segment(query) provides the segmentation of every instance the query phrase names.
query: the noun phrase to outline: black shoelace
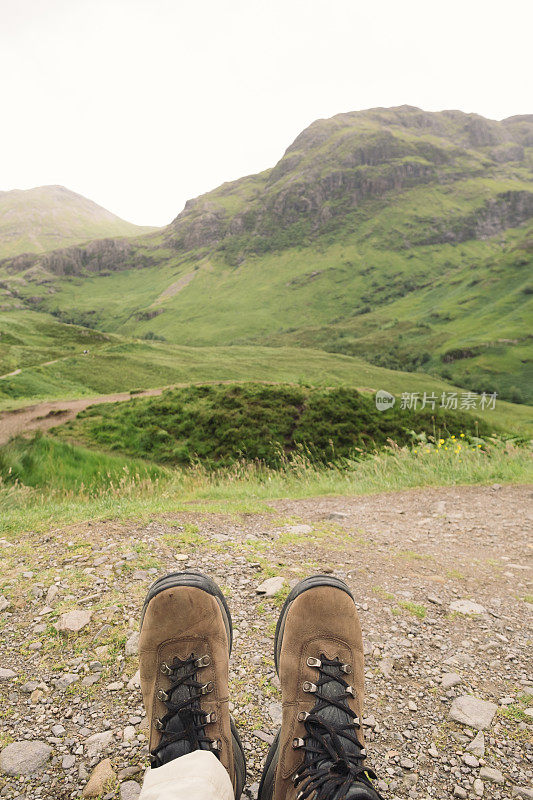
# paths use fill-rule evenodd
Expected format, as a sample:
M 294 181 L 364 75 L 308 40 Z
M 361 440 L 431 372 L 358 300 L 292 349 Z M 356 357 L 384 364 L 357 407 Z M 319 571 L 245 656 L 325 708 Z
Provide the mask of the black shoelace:
M 197 680 L 198 668 L 208 665 L 192 653 L 184 662 L 175 656 L 171 665 L 163 664 L 161 668 L 168 676 L 170 686 L 166 691 L 160 690 L 158 696 L 167 708 L 167 713 L 156 723 L 161 735 L 160 742 L 150 755 L 152 769 L 165 763 L 164 752 L 169 745 L 181 742 L 186 743 L 189 752 L 201 749 L 208 750 L 215 750 L 213 741 L 205 735 L 205 726 L 210 720 L 210 716 L 200 708 L 200 698 L 214 689 L 211 683 L 204 684 Z
M 305 753 L 304 761 L 294 778 L 294 785 L 300 788 L 297 800 L 306 800 L 313 795 L 313 800 L 343 800 L 355 782 L 362 783 L 377 793 L 370 780 L 376 778 L 375 772 L 364 766 L 366 753 L 355 733 L 361 724 L 356 713 L 348 706 L 347 697 L 351 688 L 341 675 L 342 664 L 339 659 L 329 660 L 322 655 L 315 665 L 319 672 L 319 678 L 315 685 L 316 702 L 310 714 L 303 719 L 307 735 L 302 744 L 295 740 L 295 746 L 302 747 Z M 344 724 L 328 721 L 321 717 L 319 713 L 336 708 L 348 717 L 348 721 Z M 334 681 L 340 689 L 338 694 L 324 694 L 324 687 Z

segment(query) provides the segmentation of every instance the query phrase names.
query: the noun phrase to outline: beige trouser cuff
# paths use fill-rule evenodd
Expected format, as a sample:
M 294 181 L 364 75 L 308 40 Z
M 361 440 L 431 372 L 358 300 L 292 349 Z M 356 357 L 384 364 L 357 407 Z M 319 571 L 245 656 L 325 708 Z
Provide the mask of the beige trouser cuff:
M 146 770 L 143 785 L 139 800 L 234 800 L 234 793 L 228 772 L 212 752 L 198 750 L 175 759 L 160 767 Z

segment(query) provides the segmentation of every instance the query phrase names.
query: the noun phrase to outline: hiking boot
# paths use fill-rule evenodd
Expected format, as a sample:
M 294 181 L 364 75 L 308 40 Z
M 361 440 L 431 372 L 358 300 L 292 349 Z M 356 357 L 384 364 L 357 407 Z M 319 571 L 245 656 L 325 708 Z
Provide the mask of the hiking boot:
M 281 684 L 283 707 L 281 728 L 269 751 L 260 784 L 258 800 L 382 800 L 369 779 L 376 777 L 372 770 L 363 766 L 366 757 L 361 723 L 363 699 L 363 647 L 361 631 L 353 597 L 345 583 L 331 576 L 316 575 L 301 581 L 289 594 L 278 621 L 275 637 L 275 663 Z
M 236 798 L 240 797 L 245 781 L 245 765 L 243 748 L 228 708 L 228 670 L 232 639 L 232 622 L 226 602 L 218 586 L 209 578 L 197 572 L 176 572 L 161 578 L 154 583 L 148 592 L 142 611 L 139 650 L 141 685 L 147 717 L 150 722 L 150 738 L 149 747 L 151 767 L 155 769 L 183 755 L 199 750 L 214 752 L 230 775 Z

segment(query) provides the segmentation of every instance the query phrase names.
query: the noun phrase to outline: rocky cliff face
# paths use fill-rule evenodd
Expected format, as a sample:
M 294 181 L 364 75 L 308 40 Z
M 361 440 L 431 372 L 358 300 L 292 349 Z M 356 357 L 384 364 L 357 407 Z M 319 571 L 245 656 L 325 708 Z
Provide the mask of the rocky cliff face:
M 256 193 L 250 196 L 248 179 L 227 184 L 214 192 L 189 202 L 168 229 L 168 242 L 178 250 L 216 246 L 233 237 L 249 237 L 248 248 L 261 250 L 283 230 L 301 224 L 300 234 L 315 235 L 371 201 L 387 199 L 410 188 L 430 184 L 440 187 L 473 177 L 489 177 L 501 174 L 501 164 L 507 164 L 530 171 L 532 158 L 527 149 L 533 141 L 533 116 L 517 117 L 498 122 L 454 111 L 431 114 L 408 106 L 396 109 L 380 109 L 339 115 L 329 120 L 318 120 L 299 135 L 273 169 L 256 177 Z M 434 241 L 461 241 L 465 238 L 485 238 L 506 227 L 521 223 L 531 215 L 531 198 L 519 190 L 514 197 L 511 191 L 479 205 L 479 221 L 475 217 L 453 222 L 448 230 L 442 230 Z M 241 208 L 230 213 L 225 209 L 241 204 Z
M 407 191 L 419 187 L 433 187 L 436 193 L 454 196 L 455 186 L 470 180 L 491 180 L 495 187 L 480 186 L 478 199 L 474 196 L 470 207 L 435 217 L 395 245 L 401 247 L 488 238 L 529 219 L 533 213 L 533 184 L 530 177 L 533 160 L 533 115 L 514 117 L 498 122 L 457 111 L 431 113 L 407 106 L 341 114 L 327 120 L 317 120 L 301 133 L 271 170 L 226 184 L 209 193 L 186 203 L 185 208 L 162 233 L 163 244 L 177 253 L 220 250 L 240 262 L 246 253 L 273 250 L 304 242 L 325 232 L 331 235 L 359 210 L 371 217 L 377 203 L 383 208 Z M 0 263 L 11 272 L 22 272 L 34 267 L 57 276 L 148 266 L 163 257 L 147 237 L 142 245 L 122 239 L 107 239 L 38 256 L 23 256 Z M 507 182 L 505 188 L 498 188 L 497 181 Z M 516 181 L 516 190 L 508 185 Z

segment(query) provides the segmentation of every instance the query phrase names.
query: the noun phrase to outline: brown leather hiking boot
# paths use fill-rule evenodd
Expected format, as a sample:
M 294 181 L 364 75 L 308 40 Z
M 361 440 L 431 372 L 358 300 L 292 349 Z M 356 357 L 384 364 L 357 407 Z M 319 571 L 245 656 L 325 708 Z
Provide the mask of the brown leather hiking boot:
M 370 781 L 376 775 L 364 766 L 365 752 L 361 723 L 363 699 L 363 647 L 361 631 L 353 598 L 345 582 L 331 576 L 316 575 L 301 581 L 289 594 L 278 621 L 275 638 L 275 661 L 281 684 L 283 706 L 282 725 L 267 757 L 259 790 L 258 800 L 382 800 Z
M 231 617 L 225 600 L 218 586 L 210 579 L 198 572 L 176 572 L 159 579 L 149 589 L 142 612 L 139 651 L 141 685 L 147 716 L 151 724 L 149 748 L 152 768 L 156 768 L 176 758 L 196 750 L 212 750 L 230 774 L 236 798 L 240 797 L 245 781 L 245 766 L 243 749 L 228 707 L 228 670 L 232 639 Z

